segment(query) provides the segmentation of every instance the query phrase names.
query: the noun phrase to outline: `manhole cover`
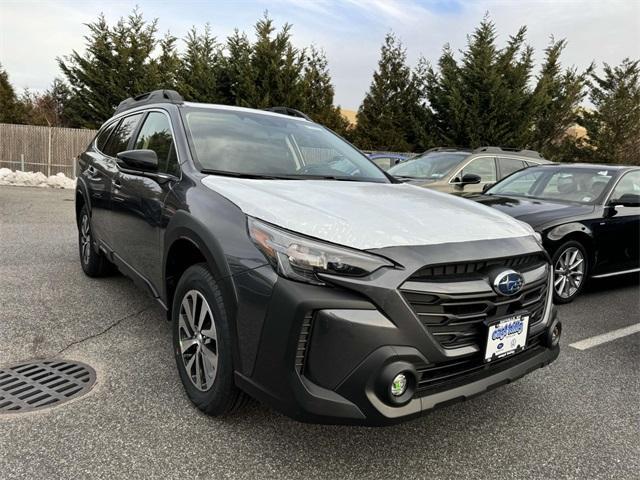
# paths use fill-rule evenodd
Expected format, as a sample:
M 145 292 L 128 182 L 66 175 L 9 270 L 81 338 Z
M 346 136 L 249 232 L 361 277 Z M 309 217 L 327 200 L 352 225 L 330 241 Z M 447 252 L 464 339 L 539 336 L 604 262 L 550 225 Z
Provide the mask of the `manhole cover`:
M 78 362 L 74 362 L 50 360 L 46 361 L 25 363 L 0 369 L 0 414 L 9 413 L 19 413 L 42 409 L 60 404 L 87 393 L 95 382 L 95 371 L 88 365 Z

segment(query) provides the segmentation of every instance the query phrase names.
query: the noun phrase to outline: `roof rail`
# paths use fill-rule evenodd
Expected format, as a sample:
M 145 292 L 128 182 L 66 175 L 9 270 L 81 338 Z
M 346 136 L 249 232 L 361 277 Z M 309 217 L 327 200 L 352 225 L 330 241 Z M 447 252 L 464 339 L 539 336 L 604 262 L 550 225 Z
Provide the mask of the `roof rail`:
M 447 147 L 433 147 L 421 153 L 424 154 L 432 152 L 455 152 L 464 151 L 471 152 L 471 149 L 467 147 L 451 146 Z
M 479 147 L 473 150 L 473 153 L 487 152 L 488 153 L 516 153 L 522 156 L 534 158 L 543 158 L 539 152 L 532 150 L 507 147 L 483 146 L 484 147 Z
M 301 118 L 305 119 L 309 121 L 313 121 L 310 117 L 304 113 L 298 110 L 289 107 L 281 106 L 276 106 L 274 107 L 264 108 L 263 110 L 285 115 Z
M 134 97 L 130 97 L 120 102 L 114 114 L 117 114 L 135 107 L 155 103 L 163 103 L 180 104 L 184 103 L 183 97 L 177 92 L 173 90 L 156 90 L 154 91 L 141 94 Z

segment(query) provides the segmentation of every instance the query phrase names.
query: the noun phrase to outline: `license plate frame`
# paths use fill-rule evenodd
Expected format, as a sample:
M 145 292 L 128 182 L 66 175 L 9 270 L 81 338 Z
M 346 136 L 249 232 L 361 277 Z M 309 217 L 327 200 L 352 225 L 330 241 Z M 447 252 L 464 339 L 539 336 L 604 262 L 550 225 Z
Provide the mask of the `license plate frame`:
M 493 361 L 516 354 L 525 349 L 528 336 L 530 313 L 525 311 L 520 311 L 491 321 L 486 323 L 487 327 L 486 331 L 487 335 L 487 339 L 485 347 L 484 359 L 485 363 Z

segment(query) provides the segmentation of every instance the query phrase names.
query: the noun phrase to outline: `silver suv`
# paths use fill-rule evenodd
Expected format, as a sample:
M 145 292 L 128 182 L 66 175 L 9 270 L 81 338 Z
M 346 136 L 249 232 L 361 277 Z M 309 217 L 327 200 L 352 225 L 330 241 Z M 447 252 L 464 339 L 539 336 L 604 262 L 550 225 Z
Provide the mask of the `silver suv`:
M 481 147 L 476 149 L 444 148 L 440 147 L 428 150 L 421 155 L 406 162 L 397 165 L 388 170 L 388 173 L 401 180 L 415 185 L 453 194 L 463 194 L 481 192 L 499 180 L 517 171 L 527 167 L 548 163 L 539 153 L 531 150 L 519 150 L 496 147 Z

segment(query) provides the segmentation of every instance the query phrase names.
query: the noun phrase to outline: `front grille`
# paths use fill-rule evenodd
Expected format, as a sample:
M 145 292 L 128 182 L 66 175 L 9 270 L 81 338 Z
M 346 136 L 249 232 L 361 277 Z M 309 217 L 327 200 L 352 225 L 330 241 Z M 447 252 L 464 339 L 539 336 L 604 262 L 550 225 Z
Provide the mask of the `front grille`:
M 424 281 L 438 279 L 445 277 L 466 276 L 479 272 L 488 268 L 499 266 L 507 268 L 514 268 L 521 271 L 525 271 L 537 267 L 547 262 L 544 255 L 540 253 L 526 255 L 478 261 L 474 262 L 464 262 L 436 265 L 431 265 L 424 267 L 413 274 L 410 280 L 415 281 Z
M 526 284 L 518 295 L 510 297 L 499 295 L 490 288 L 482 270 L 475 270 L 471 273 L 461 274 L 456 278 L 441 278 L 437 283 L 429 282 L 440 292 L 446 291 L 452 293 L 441 293 L 426 291 L 422 288 L 417 291 L 411 289 L 412 285 L 420 285 L 418 278 L 422 278 L 426 269 L 422 269 L 419 276 L 414 275 L 410 279 L 410 284 L 405 284 L 401 289 L 404 298 L 410 305 L 427 331 L 432 334 L 442 347 L 448 349 L 474 346 L 478 349 L 483 349 L 486 341 L 486 321 L 503 317 L 523 311 L 530 313 L 529 326 L 537 325 L 544 317 L 548 286 L 548 267 L 545 275 L 538 276 L 536 280 Z M 504 259 L 502 265 L 506 267 L 512 266 L 519 262 L 521 272 L 536 270 L 547 264 L 543 257 L 534 255 L 526 257 L 514 257 L 520 260 Z M 490 268 L 496 265 L 495 261 L 481 262 Z
M 536 336 L 528 339 L 525 349 L 515 354 L 488 363 L 484 362 L 483 354 L 472 355 L 461 359 L 435 365 L 416 365 L 418 376 L 418 384 L 416 390 L 417 396 L 422 396 L 435 393 L 441 390 L 453 388 L 459 384 L 464 384 L 487 375 L 494 374 L 539 353 L 544 347 L 542 343 L 543 334 L 537 334 Z

